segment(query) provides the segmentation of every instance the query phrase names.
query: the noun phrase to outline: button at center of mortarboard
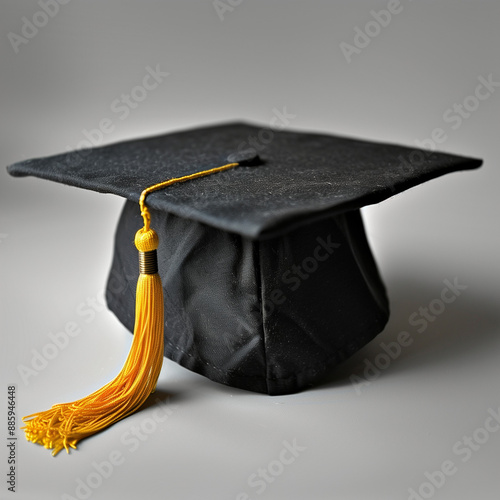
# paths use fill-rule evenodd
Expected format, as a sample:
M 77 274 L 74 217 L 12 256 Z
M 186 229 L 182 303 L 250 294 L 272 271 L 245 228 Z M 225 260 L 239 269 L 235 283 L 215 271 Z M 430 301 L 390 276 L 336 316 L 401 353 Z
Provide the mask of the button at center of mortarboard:
M 227 163 L 237 163 L 241 166 L 258 166 L 264 163 L 259 156 L 254 150 L 248 150 L 244 151 L 240 151 L 235 153 L 231 153 L 231 154 L 227 156 Z

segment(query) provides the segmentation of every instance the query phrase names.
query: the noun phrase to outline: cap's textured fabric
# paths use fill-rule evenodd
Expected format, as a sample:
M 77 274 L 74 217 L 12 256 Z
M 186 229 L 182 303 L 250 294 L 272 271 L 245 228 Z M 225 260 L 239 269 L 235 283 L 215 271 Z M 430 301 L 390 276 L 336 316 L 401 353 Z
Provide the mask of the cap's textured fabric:
M 245 157 L 259 156 L 261 166 L 240 168 L 196 181 L 176 185 L 148 196 L 148 206 L 249 237 L 257 237 L 284 231 L 314 217 L 339 212 L 377 202 L 422 182 L 455 170 L 478 167 L 481 161 L 447 154 L 425 152 L 411 148 L 318 134 L 270 130 L 264 136 L 258 126 L 236 123 L 184 131 L 157 137 L 135 140 L 102 147 L 17 163 L 8 169 L 12 175 L 32 175 L 75 186 L 119 195 L 137 203 L 144 188 L 172 177 L 177 177 L 226 164 L 238 153 Z
M 142 222 L 137 203 L 142 190 L 153 184 L 239 160 L 243 166 L 154 192 L 147 197 L 153 226 L 159 235 L 158 260 L 164 291 L 165 319 L 165 355 L 182 365 L 219 382 L 246 389 L 273 394 L 285 394 L 308 387 L 332 367 L 359 349 L 382 330 L 390 314 L 386 294 L 366 239 L 359 207 L 374 203 L 430 179 L 452 171 L 479 167 L 482 161 L 459 156 L 319 134 L 267 130 L 247 124 L 235 123 L 191 130 L 50 157 L 20 162 L 8 168 L 11 175 L 32 175 L 80 187 L 117 194 L 127 198 L 116 232 L 115 252 L 107 287 L 107 303 L 123 324 L 133 331 L 137 255 L 132 241 Z

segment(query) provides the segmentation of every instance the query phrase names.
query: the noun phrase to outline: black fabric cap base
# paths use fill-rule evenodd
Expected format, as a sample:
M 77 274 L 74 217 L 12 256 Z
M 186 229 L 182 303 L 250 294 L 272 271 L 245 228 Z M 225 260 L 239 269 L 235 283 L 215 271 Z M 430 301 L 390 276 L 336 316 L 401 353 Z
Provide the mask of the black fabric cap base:
M 365 236 L 359 208 L 377 202 L 427 180 L 452 171 L 480 167 L 481 160 L 396 146 L 318 134 L 270 130 L 240 122 L 186 131 L 17 163 L 8 169 L 15 176 L 32 175 L 83 188 L 117 194 L 127 199 L 116 232 L 115 252 L 107 287 L 108 305 L 126 327 L 133 331 L 137 274 L 137 253 L 132 239 L 142 223 L 137 203 L 142 190 L 153 184 L 239 160 L 242 166 L 214 175 L 168 187 L 147 197 L 154 227 L 160 238 L 158 257 L 165 298 L 165 356 L 220 383 L 271 394 L 285 394 L 307 388 L 330 369 L 367 343 L 385 327 L 389 314 L 386 294 Z

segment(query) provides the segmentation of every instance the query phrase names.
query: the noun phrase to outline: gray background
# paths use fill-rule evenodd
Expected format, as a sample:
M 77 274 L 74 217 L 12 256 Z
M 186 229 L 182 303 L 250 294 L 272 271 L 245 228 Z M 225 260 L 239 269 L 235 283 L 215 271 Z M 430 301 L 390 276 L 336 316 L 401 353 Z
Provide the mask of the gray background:
M 343 42 L 353 44 L 356 26 L 363 30 L 373 18 L 371 10 L 387 9 L 388 1 L 329 2 L 325 1 L 236 1 L 220 20 L 211 1 L 69 1 L 15 53 L 8 33 L 21 34 L 24 16 L 30 21 L 42 9 L 38 2 L 3 0 L 0 21 L 0 162 L 3 167 L 20 159 L 57 153 L 76 146 L 103 118 L 111 118 L 114 131 L 103 135 L 102 143 L 232 119 L 246 119 L 269 125 L 275 108 L 295 115 L 289 127 L 413 145 L 441 127 L 447 135 L 440 150 L 484 158 L 483 169 L 444 177 L 363 210 L 369 237 L 390 294 L 393 315 L 385 331 L 319 387 L 300 394 L 274 398 L 220 386 L 165 360 L 157 390 L 164 401 L 168 393 L 171 414 L 160 424 L 152 420 L 156 408 L 149 407 L 80 444 L 78 451 L 53 458 L 44 448 L 29 444 L 18 433 L 18 492 L 14 497 L 1 482 L 0 497 L 25 499 L 84 498 L 77 481 L 93 477 L 94 465 L 118 451 L 123 460 L 99 486 L 86 493 L 89 498 L 218 498 L 262 498 L 407 499 L 411 488 L 438 499 L 498 498 L 500 432 L 482 432 L 489 410 L 499 410 L 499 346 L 498 181 L 500 88 L 496 90 L 459 124 L 444 121 L 448 109 L 473 94 L 480 76 L 500 81 L 498 62 L 500 4 L 496 1 L 401 1 L 401 11 L 348 63 L 339 45 Z M 0 311 L 2 392 L 12 383 L 17 385 L 18 416 L 84 396 L 112 378 L 122 366 L 132 338 L 100 302 L 111 257 L 113 233 L 122 200 L 34 179 L 10 179 L 2 168 L 0 172 Z M 112 102 L 141 83 L 148 65 L 170 73 L 124 120 L 109 108 Z M 18 367 L 31 365 L 34 350 L 41 353 L 50 341 L 49 334 L 61 331 L 69 321 L 77 324 L 81 332 L 43 368 L 23 381 Z M 365 368 L 400 331 L 408 331 L 414 342 L 366 385 L 353 385 L 351 375 L 363 377 Z M 445 278 L 468 287 L 420 332 L 408 322 L 411 315 L 441 296 Z M 421 485 L 448 459 L 456 466 L 439 489 Z M 304 448 L 290 464 L 277 464 L 286 441 Z M 252 475 L 270 467 L 276 474 L 262 492 L 252 481 Z M 148 429 L 144 441 L 131 442 L 132 425 Z M 473 434 L 484 443 L 474 449 L 456 443 Z M 5 444 L 2 440 L 0 460 L 2 478 L 7 470 Z M 7 408 L 4 393 L 0 432 L 4 437 Z

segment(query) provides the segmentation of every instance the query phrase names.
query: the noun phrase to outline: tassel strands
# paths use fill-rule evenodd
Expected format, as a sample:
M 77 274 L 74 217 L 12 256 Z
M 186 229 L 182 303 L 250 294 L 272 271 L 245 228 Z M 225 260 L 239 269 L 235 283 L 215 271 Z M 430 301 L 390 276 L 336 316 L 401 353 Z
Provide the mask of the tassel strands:
M 163 289 L 157 270 L 155 255 L 158 241 L 155 231 L 140 229 L 136 235 L 135 242 L 143 262 L 137 285 L 135 322 L 133 343 L 123 368 L 116 378 L 97 391 L 82 399 L 70 403 L 54 405 L 51 409 L 24 417 L 24 431 L 28 440 L 53 450 L 52 455 L 56 455 L 63 449 L 75 448 L 78 441 L 98 432 L 134 412 L 143 404 L 154 389 L 162 366 L 164 337 L 163 332 Z M 155 272 L 147 275 L 150 270 Z

